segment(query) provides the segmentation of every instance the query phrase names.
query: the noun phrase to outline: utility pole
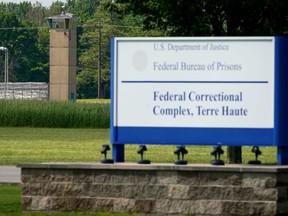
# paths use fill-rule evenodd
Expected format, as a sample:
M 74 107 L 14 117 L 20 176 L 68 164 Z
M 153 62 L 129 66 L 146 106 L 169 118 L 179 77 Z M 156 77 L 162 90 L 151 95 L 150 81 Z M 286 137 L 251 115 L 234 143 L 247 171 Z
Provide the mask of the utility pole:
M 8 64 L 8 48 L 4 47 L 0 47 L 0 51 L 4 51 L 5 53 L 4 69 L 4 89 L 5 99 L 6 97 L 7 85 L 9 81 L 9 77 Z
M 101 59 L 102 61 L 101 54 L 101 25 L 99 20 L 98 25 L 98 99 L 101 98 L 102 98 L 101 83 L 102 79 L 101 70 Z

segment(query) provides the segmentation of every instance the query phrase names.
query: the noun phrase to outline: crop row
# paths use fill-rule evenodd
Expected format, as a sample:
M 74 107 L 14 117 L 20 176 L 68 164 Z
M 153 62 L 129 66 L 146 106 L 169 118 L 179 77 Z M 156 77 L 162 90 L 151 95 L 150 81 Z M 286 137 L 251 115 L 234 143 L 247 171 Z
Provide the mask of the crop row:
M 26 100 L 0 100 L 0 127 L 37 127 L 60 128 L 109 128 L 110 118 L 110 114 L 109 103 L 79 103 L 56 101 L 27 100 Z

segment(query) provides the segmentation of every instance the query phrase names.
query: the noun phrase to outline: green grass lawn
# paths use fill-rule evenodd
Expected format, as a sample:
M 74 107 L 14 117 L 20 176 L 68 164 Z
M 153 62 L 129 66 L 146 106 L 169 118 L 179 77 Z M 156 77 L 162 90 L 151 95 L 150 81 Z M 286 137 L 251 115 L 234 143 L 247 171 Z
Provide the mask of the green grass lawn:
M 21 189 L 19 185 L 0 185 L 0 215 L 12 215 L 17 212 L 20 212 L 21 208 L 20 203 L 20 199 Z
M 39 128 L 17 128 L 0 128 L 0 165 L 15 165 L 19 163 L 56 162 L 99 162 L 103 157 L 100 152 L 103 144 L 109 144 L 109 129 L 71 129 Z M 144 158 L 151 160 L 152 163 L 173 163 L 177 156 L 172 152 L 176 149 L 176 145 L 147 145 L 148 151 L 144 154 Z M 188 153 L 185 157 L 189 163 L 200 163 L 209 164 L 213 158 L 210 154 L 212 146 L 187 146 Z M 259 158 L 263 164 L 276 164 L 276 147 L 261 147 L 262 154 Z M 125 145 L 125 162 L 136 162 L 140 157 L 137 153 L 138 145 Z M 244 164 L 255 157 L 251 152 L 251 147 L 243 147 L 243 152 L 242 156 Z M 226 147 L 223 148 L 225 152 L 222 158 L 225 161 L 227 157 L 226 154 Z M 111 159 L 111 150 L 108 155 Z
M 88 162 L 98 161 L 101 156 L 99 152 L 102 144 L 109 142 L 109 130 L 91 129 L 67 129 L 37 128 L 0 128 L 0 165 L 16 165 L 17 163 L 32 162 L 32 163 L 39 162 L 49 162 L 53 161 L 58 162 L 58 161 L 65 162 Z
M 22 128 L 0 128 L 0 165 L 15 165 L 19 163 L 57 162 L 98 162 L 104 157 L 100 153 L 103 144 L 109 144 L 109 129 L 64 129 L 42 128 Z M 115 215 L 120 216 L 135 216 L 138 214 L 122 213 L 99 213 L 87 212 L 83 213 L 79 212 L 62 212 L 58 213 L 48 212 L 21 212 L 21 186 L 17 185 L 0 185 L 0 216 L 4 215 L 19 216 L 43 216 L 54 215 L 59 216 L 63 215 L 80 216 L 87 216 L 91 215 L 104 216 L 111 216 Z M 144 156 L 145 159 L 150 159 L 152 163 L 173 163 L 176 158 L 173 152 L 176 149 L 175 146 L 147 145 L 148 151 Z M 200 163 L 209 164 L 213 158 L 210 154 L 212 146 L 186 146 L 189 152 L 185 159 L 190 163 Z M 259 158 L 263 164 L 276 164 L 276 148 L 270 147 L 261 147 L 262 154 Z M 130 162 L 135 162 L 140 158 L 137 153 L 138 145 L 125 145 L 125 161 Z M 247 163 L 248 160 L 254 159 L 254 155 L 251 152 L 251 147 L 243 147 L 243 163 Z M 226 154 L 221 157 L 226 160 Z M 111 151 L 108 156 L 111 157 Z M 223 148 L 226 152 L 226 147 Z

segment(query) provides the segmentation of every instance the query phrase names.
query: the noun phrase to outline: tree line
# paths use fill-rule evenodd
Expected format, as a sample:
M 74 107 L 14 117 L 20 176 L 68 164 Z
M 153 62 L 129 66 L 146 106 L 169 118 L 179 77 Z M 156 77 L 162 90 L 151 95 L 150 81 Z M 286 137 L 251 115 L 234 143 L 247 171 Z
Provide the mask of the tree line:
M 154 36 L 161 35 L 161 31 L 142 29 L 142 17 L 122 13 L 125 9 L 123 5 L 111 1 L 67 0 L 66 2 L 58 1 L 54 2 L 50 7 L 44 7 L 39 1 L 34 4 L 27 1 L 22 2 L 18 4 L 14 3 L 0 3 L 0 45 L 9 49 L 9 81 L 14 82 L 49 82 L 49 29 L 47 21 L 48 17 L 61 14 L 63 4 L 67 12 L 75 14 L 79 20 L 77 31 L 78 35 L 77 44 L 77 98 L 108 98 L 110 86 L 110 38 L 114 36 Z M 0 52 L 0 81 L 4 81 L 4 53 Z
M 77 74 L 77 98 L 109 98 L 110 68 L 110 39 L 114 36 L 128 36 L 132 37 L 139 36 L 269 36 L 288 35 L 288 2 L 279 0 L 157 0 L 67 0 L 65 1 L 55 1 L 50 7 L 45 7 L 39 2 L 33 4 L 28 1 L 18 3 L 0 3 L 0 46 L 7 47 L 9 51 L 9 80 L 13 82 L 49 82 L 49 30 L 46 18 L 52 16 L 60 14 L 64 5 L 67 12 L 75 14 L 79 20 L 77 31 L 78 35 L 77 62 L 78 67 Z M 4 80 L 4 55 L 0 50 L 0 81 Z

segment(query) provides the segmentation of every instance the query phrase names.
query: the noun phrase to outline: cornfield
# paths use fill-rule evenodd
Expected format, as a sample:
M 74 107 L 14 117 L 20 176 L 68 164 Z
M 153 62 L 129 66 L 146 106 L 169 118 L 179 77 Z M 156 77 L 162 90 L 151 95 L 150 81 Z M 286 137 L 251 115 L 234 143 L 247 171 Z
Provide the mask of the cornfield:
M 0 100 L 0 127 L 36 127 L 59 128 L 109 128 L 110 120 L 110 112 L 109 103 L 102 103 L 98 102 L 88 103 L 87 101 L 83 103 L 79 103 L 56 101 L 25 100 Z

